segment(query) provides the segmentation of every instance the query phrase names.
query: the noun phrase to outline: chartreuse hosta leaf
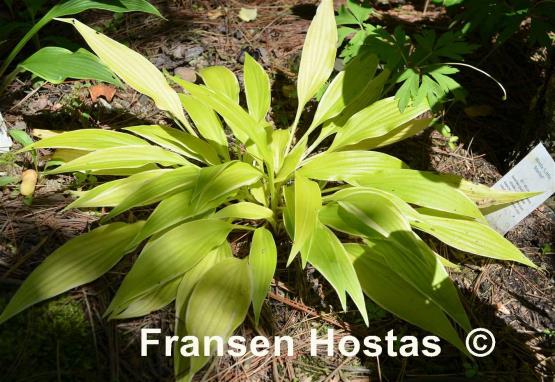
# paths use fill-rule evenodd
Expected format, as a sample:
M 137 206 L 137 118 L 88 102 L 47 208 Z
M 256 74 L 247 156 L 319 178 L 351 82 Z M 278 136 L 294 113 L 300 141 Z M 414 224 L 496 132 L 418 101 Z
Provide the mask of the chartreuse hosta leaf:
M 465 347 L 443 311 L 436 304 L 430 304 L 427 297 L 409 283 L 403 280 L 386 262 L 384 257 L 388 255 L 388 248 L 382 248 L 381 243 L 368 246 L 357 244 L 346 244 L 345 248 L 352 261 L 362 288 L 365 294 L 384 309 L 411 323 L 431 332 L 450 342 L 462 351 L 466 353 Z
M 272 158 L 268 148 L 269 142 L 266 131 L 261 123 L 255 119 L 246 111 L 229 97 L 225 94 L 218 92 L 206 87 L 182 81 L 180 85 L 199 101 L 205 104 L 222 116 L 237 139 L 247 145 L 254 144 L 259 152 L 251 152 L 254 154 L 261 153 L 262 157 L 270 164 Z
M 215 200 L 232 192 L 243 186 L 252 184 L 259 180 L 262 175 L 257 169 L 243 162 L 228 162 L 228 163 L 216 166 L 206 167 L 201 169 L 191 197 L 191 203 L 196 209 L 200 210 Z
M 98 9 L 116 12 L 126 12 L 137 11 L 149 13 L 159 16 L 161 16 L 157 9 L 145 0 L 119 0 L 116 2 L 109 2 L 94 0 L 69 0 L 56 5 L 49 11 L 48 15 L 50 18 L 59 17 L 80 13 L 86 10 L 93 9 Z
M 355 179 L 359 180 L 368 174 L 368 179 L 373 179 L 372 173 L 380 170 L 389 169 L 398 169 L 407 168 L 407 165 L 400 160 L 392 156 L 380 152 L 364 151 L 344 151 L 340 152 L 327 152 L 308 158 L 297 172 L 297 173 L 309 178 L 330 181 L 346 181 L 350 179 Z
M 224 242 L 228 234 L 234 228 L 231 224 L 215 219 L 205 219 L 183 223 L 159 236 L 153 238 L 147 243 L 133 267 L 124 279 L 106 313 L 116 315 L 126 308 L 127 304 L 134 299 L 152 291 L 157 287 L 185 273 L 200 261 L 210 251 Z
M 127 196 L 112 209 L 105 217 L 106 220 L 111 218 L 131 208 L 141 206 L 152 204 L 177 193 L 194 187 L 200 171 L 197 167 L 185 166 L 179 168 L 167 171 L 154 179 L 150 179 L 143 183 L 137 191 Z
M 255 318 L 255 324 L 258 326 L 262 304 L 266 296 L 277 265 L 277 251 L 275 242 L 271 232 L 262 227 L 256 230 L 253 235 L 248 261 L 251 274 L 252 288 L 252 302 Z
M 249 202 L 240 202 L 231 204 L 223 208 L 214 215 L 219 218 L 247 219 L 255 220 L 264 219 L 270 219 L 273 215 L 273 211 L 270 209 L 261 205 Z
M 484 208 L 499 205 L 508 204 L 540 194 L 542 191 L 534 192 L 512 192 L 501 190 L 493 189 L 484 185 L 475 184 L 453 175 L 446 175 L 462 192 L 475 202 L 480 208 Z
M 158 108 L 168 112 L 192 131 L 185 117 L 178 95 L 169 85 L 161 72 L 143 56 L 122 44 L 98 32 L 75 19 L 58 19 L 74 25 L 77 30 L 104 64 L 106 65 L 126 83 L 139 92 L 152 98 Z
M 308 262 L 314 266 L 330 283 L 337 293 L 341 302 L 343 309 L 346 310 L 346 292 L 351 297 L 366 323 L 369 323 L 362 290 L 354 269 L 342 244 L 335 234 L 328 228 L 319 223 L 314 229 L 311 237 L 309 246 L 306 251 L 308 255 Z
M 196 265 L 190 270 L 184 274 L 178 287 L 176 298 L 175 307 L 176 314 L 175 333 L 181 337 L 187 335 L 186 323 L 185 322 L 187 308 L 189 300 L 195 286 L 205 273 L 217 264 L 224 260 L 233 258 L 232 252 L 228 242 L 223 242 L 225 243 L 218 247 L 207 255 Z M 190 358 L 186 358 L 181 355 L 177 345 L 174 350 L 175 351 L 174 360 L 174 369 L 177 382 L 189 381 L 193 374 L 191 370 L 191 365 Z
M 118 314 L 111 315 L 111 319 L 125 319 L 144 316 L 163 308 L 172 302 L 176 296 L 178 287 L 181 281 L 181 277 L 178 277 L 162 285 L 150 292 L 130 302 L 124 310 Z
M 208 141 L 222 157 L 229 160 L 228 144 L 226 136 L 221 122 L 214 110 L 192 96 L 183 94 L 179 94 L 181 102 L 184 108 L 202 137 Z
M 143 220 L 133 224 L 115 223 L 105 225 L 73 239 L 69 241 L 59 248 L 31 273 L 4 310 L 0 316 L 0 324 L 21 311 L 32 305 L 94 280 L 101 276 L 116 264 L 125 254 L 134 249 L 134 240 L 144 223 Z
M 130 196 L 138 192 L 145 183 L 152 181 L 172 170 L 166 169 L 158 169 L 138 173 L 125 178 L 119 179 L 104 183 L 90 190 L 79 194 L 79 198 L 66 207 L 65 209 L 85 207 L 114 207 L 120 204 Z
M 440 336 L 465 352 L 453 324 L 468 332 L 470 324 L 456 290 L 444 267 L 454 265 L 434 252 L 416 232 L 424 232 L 460 250 L 500 260 L 510 260 L 534 266 L 515 246 L 487 226 L 479 208 L 498 207 L 535 194 L 531 193 L 509 193 L 464 181 L 458 177 L 411 170 L 399 159 L 369 149 L 390 144 L 415 134 L 429 125 L 429 120 L 420 117 L 429 110 L 428 105 L 407 106 L 402 114 L 393 98 L 383 98 L 383 88 L 390 75 L 388 70 L 379 71 L 373 56 L 359 56 L 332 80 L 315 111 L 315 117 L 299 130 L 305 132 L 294 146 L 295 132 L 305 105 L 320 90 L 332 72 L 337 37 L 332 0 L 323 0 L 309 29 L 303 50 L 298 82 L 299 108 L 289 129 L 278 129 L 266 120 L 270 105 L 269 78 L 258 63 L 247 55 L 243 73 L 245 97 L 234 73 L 222 67 L 202 69 L 203 86 L 173 78 L 185 91 L 178 96 L 158 70 L 137 53 L 78 22 L 72 21 L 106 66 L 134 88 L 153 98 L 160 109 L 168 111 L 188 133 L 167 125 L 132 126 L 123 133 L 95 128 L 59 134 L 27 146 L 25 150 L 48 148 L 59 149 L 63 164 L 50 163 L 50 174 L 79 171 L 110 176 L 97 178 L 104 183 L 84 192 L 68 207 L 109 207 L 101 222 L 139 206 L 146 219 L 133 224 L 110 223 L 66 243 L 32 273 L 0 317 L 1 322 L 31 305 L 96 278 L 111 267 L 125 254 L 137 248 L 143 249 L 117 291 L 105 314 L 112 318 L 138 317 L 176 301 L 176 335 L 229 337 L 246 316 L 252 304 L 255 324 L 263 324 L 259 314 L 280 256 L 291 262 L 300 251 L 302 267 L 308 262 L 333 286 L 345 310 L 350 298 L 368 324 L 363 293 L 394 314 Z M 178 381 L 188 381 L 209 361 L 205 355 L 183 358 L 176 347 L 175 370 Z M 249 257 L 239 260 L 227 239 L 233 229 L 249 233 L 235 236 L 251 243 Z M 291 239 L 291 252 L 283 253 L 276 244 L 284 231 Z M 188 126 L 182 106 L 195 126 Z
M 215 165 L 221 162 L 215 149 L 207 142 L 199 138 L 167 126 L 151 125 L 129 127 L 125 129 L 150 141 L 160 146 L 190 158 L 209 164 Z
M 148 164 L 155 163 L 166 166 L 178 165 L 196 167 L 183 157 L 157 146 L 138 145 L 136 146 L 114 147 L 94 151 L 70 161 L 55 169 L 49 171 L 48 173 L 53 174 L 67 172 L 95 170 L 117 169 L 126 168 L 134 168 L 141 167 Z
M 459 300 L 455 289 L 444 268 L 431 250 L 426 250 L 418 244 L 418 238 L 411 231 L 409 223 L 391 201 L 375 192 L 371 200 L 363 199 L 358 196 L 353 198 L 348 197 L 339 202 L 340 206 L 344 209 L 350 219 L 358 221 L 360 225 L 365 225 L 376 234 L 367 235 L 367 240 L 385 240 L 386 244 L 392 248 L 386 259 L 405 281 L 410 283 L 433 302 L 439 306 L 465 329 L 469 330 L 470 326 L 463 308 Z
M 376 56 L 372 55 L 361 55 L 348 63 L 344 71 L 339 72 L 327 88 L 319 103 L 312 121 L 311 126 L 313 128 L 337 116 L 344 111 L 345 107 L 353 102 L 359 95 L 373 77 L 377 67 L 378 61 Z
M 537 267 L 527 258 L 512 244 L 497 232 L 484 223 L 464 220 L 446 218 L 428 215 L 420 215 L 419 219 L 411 221 L 411 225 L 417 229 L 436 237 L 443 242 L 453 247 L 463 251 L 483 256 L 501 260 L 508 260 L 518 262 L 534 268 Z
M 254 118 L 258 121 L 263 121 L 270 108 L 271 96 L 271 87 L 269 77 L 260 64 L 257 63 L 247 52 L 245 55 L 244 72 L 245 92 L 249 113 Z
M 297 83 L 297 92 L 299 103 L 297 114 L 297 119 L 307 102 L 313 97 L 324 84 L 332 73 L 336 54 L 337 32 L 334 15 L 333 0 L 323 0 L 318 8 L 315 16 L 308 30 L 302 52 Z
M 216 93 L 224 95 L 234 102 L 238 104 L 239 100 L 240 87 L 237 78 L 233 72 L 227 68 L 222 66 L 213 66 L 201 69 L 199 73 L 207 87 Z
M 378 101 L 360 111 L 348 119 L 338 132 L 330 148 L 332 150 L 337 150 L 346 147 L 358 144 L 366 140 L 383 136 L 389 133 L 395 129 L 409 122 L 429 109 L 428 105 L 422 104 L 415 107 L 407 107 L 402 114 L 399 110 L 396 102 L 393 96 L 385 99 Z
M 312 237 L 318 222 L 318 214 L 322 204 L 322 200 L 319 185 L 315 182 L 309 180 L 300 175 L 295 176 L 294 195 L 295 200 L 294 205 L 294 230 L 293 245 L 289 256 L 288 263 L 291 263 L 294 258 L 301 249 Z M 301 254 L 303 266 L 306 264 L 307 259 L 305 253 Z
M 90 151 L 108 148 L 125 146 L 150 145 L 146 141 L 133 135 L 109 130 L 97 129 L 83 129 L 79 130 L 66 132 L 47 138 L 42 139 L 27 146 L 23 150 L 27 150 L 43 148 L 64 148 L 78 150 Z
M 449 178 L 445 179 L 439 174 L 428 172 L 404 169 L 398 170 L 378 170 L 374 172 L 351 177 L 347 180 L 355 184 L 365 186 L 376 188 L 396 195 L 405 201 L 409 203 L 455 214 L 471 217 L 480 220 L 484 219 L 481 213 L 475 203 L 450 183 Z
M 240 260 L 236 258 L 230 258 L 220 262 L 208 270 L 197 283 L 190 296 L 185 317 L 185 326 L 187 334 L 201 338 L 208 336 L 220 336 L 225 342 L 245 319 L 252 298 L 252 294 L 249 265 L 246 259 Z M 184 380 L 188 380 L 208 362 L 209 357 L 201 355 L 190 359 L 190 368 Z M 199 354 L 205 354 L 204 345 L 201 341 L 199 345 Z

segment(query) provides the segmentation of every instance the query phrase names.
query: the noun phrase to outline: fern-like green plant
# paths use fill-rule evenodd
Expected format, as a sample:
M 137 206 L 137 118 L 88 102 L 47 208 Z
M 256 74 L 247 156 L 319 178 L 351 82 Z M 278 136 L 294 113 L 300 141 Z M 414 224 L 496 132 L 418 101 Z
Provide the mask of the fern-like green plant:
M 116 178 L 81 194 L 68 208 L 112 207 L 99 227 L 65 243 L 31 273 L 0 316 L 1 323 L 30 306 L 100 277 L 125 256 L 141 248 L 138 258 L 122 282 L 105 315 L 112 320 L 146 315 L 175 301 L 177 335 L 229 337 L 244 320 L 251 304 L 256 324 L 280 256 L 288 256 L 288 263 L 310 264 L 330 282 L 346 310 L 348 295 L 368 324 L 364 294 L 388 311 L 445 339 L 466 353 L 454 324 L 467 331 L 472 327 L 445 268 L 454 265 L 434 252 L 416 233 L 425 232 L 460 250 L 500 260 L 509 260 L 535 267 L 518 249 L 487 225 L 481 209 L 505 204 L 533 195 L 529 193 L 509 193 L 470 183 L 456 176 L 411 170 L 400 159 L 373 150 L 419 133 L 429 125 L 427 104 L 408 105 L 402 114 L 393 98 L 380 99 L 388 71 L 376 72 L 378 62 L 374 56 L 359 56 L 334 77 L 318 104 L 313 119 L 296 135 L 304 109 L 332 73 L 336 54 L 337 36 L 332 0 L 323 0 L 307 32 L 297 82 L 298 106 L 292 127 L 278 130 L 267 117 L 270 109 L 270 79 L 261 66 L 247 54 L 244 66 L 244 88 L 247 110 L 240 103 L 240 85 L 234 74 L 223 66 L 210 67 L 199 71 L 205 85 L 198 85 L 173 78 L 185 91 L 177 94 L 160 71 L 141 55 L 72 18 L 60 20 L 73 24 L 102 62 L 130 86 L 153 99 L 159 108 L 171 114 L 179 128 L 157 125 L 128 127 L 121 132 L 93 129 L 68 132 L 33 143 L 24 150 L 47 148 L 63 149 L 69 160 L 45 175 L 79 171 Z M 209 361 L 207 356 L 184 358 L 176 351 L 175 369 L 178 380 L 187 381 Z M 235 258 L 227 238 L 233 230 L 252 234 L 249 257 Z M 130 223 L 109 221 L 131 208 L 158 204 L 147 219 Z M 292 242 L 290 253 L 277 253 L 276 240 L 286 233 Z M 332 144 L 320 147 L 323 139 L 332 138 Z

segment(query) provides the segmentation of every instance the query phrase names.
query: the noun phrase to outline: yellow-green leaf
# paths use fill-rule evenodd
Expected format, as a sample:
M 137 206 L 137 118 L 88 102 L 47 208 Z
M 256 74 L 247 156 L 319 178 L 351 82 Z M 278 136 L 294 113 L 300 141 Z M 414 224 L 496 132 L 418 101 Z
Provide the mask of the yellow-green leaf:
M 355 100 L 372 78 L 377 67 L 378 61 L 376 55 L 363 55 L 356 57 L 348 63 L 344 71 L 339 72 L 327 88 L 318 105 L 311 126 L 313 128 L 340 114 L 345 108 L 348 105 Z
M 181 223 L 195 215 L 194 212 L 190 205 L 192 190 L 189 189 L 175 194 L 166 198 L 159 203 L 147 220 L 143 229 L 140 234 L 141 239 L 145 239 L 166 229 Z
M 211 145 L 199 138 L 192 135 L 167 126 L 153 125 L 144 125 L 142 126 L 136 126 L 125 128 L 125 130 L 130 131 L 163 147 L 190 158 L 213 165 L 221 162 L 217 153 Z
M 195 167 L 182 167 L 168 171 L 156 178 L 147 180 L 142 184 L 140 189 L 129 195 L 123 200 L 104 217 L 105 221 L 127 210 L 135 207 L 147 205 L 155 203 L 177 193 L 194 187 L 198 178 L 199 169 Z
M 212 66 L 201 69 L 199 73 L 207 87 L 216 93 L 226 96 L 234 102 L 239 104 L 239 99 L 240 87 L 237 78 L 233 72 L 224 66 Z
M 225 207 L 218 211 L 215 215 L 215 217 L 222 218 L 247 219 L 257 220 L 260 219 L 267 219 L 272 218 L 273 214 L 272 210 L 268 208 L 255 203 L 247 202 L 238 202 Z
M 77 30 L 100 59 L 107 66 L 125 82 L 137 91 L 152 98 L 158 108 L 169 112 L 185 126 L 190 128 L 183 112 L 179 98 L 177 94 L 169 85 L 161 72 L 150 62 L 143 56 L 122 44 L 89 27 L 75 19 L 57 19 L 60 21 L 66 22 L 74 25 Z
M 280 170 L 283 162 L 286 148 L 289 138 L 290 133 L 289 130 L 283 129 L 278 129 L 272 131 L 272 141 L 270 146 L 273 157 L 273 168 L 276 172 Z
M 92 151 L 94 150 L 132 145 L 150 145 L 145 141 L 132 135 L 108 130 L 98 129 L 83 129 L 79 130 L 66 132 L 50 137 L 42 139 L 30 145 L 26 146 L 23 150 L 27 151 L 32 149 L 45 148 L 62 148 L 75 150 Z
M 205 256 L 200 262 L 187 272 L 183 276 L 179 285 L 176 298 L 175 309 L 176 313 L 175 334 L 182 338 L 187 335 L 186 325 L 185 321 L 186 315 L 186 311 L 189 300 L 195 286 L 208 270 L 218 263 L 222 261 L 233 257 L 229 243 L 227 241 Z M 176 344 L 174 351 L 174 366 L 176 382 L 186 382 L 190 381 L 192 375 L 188 374 L 190 367 L 190 362 L 191 358 L 187 358 L 181 355 L 179 351 L 179 344 Z
M 198 179 L 192 195 L 191 202 L 192 206 L 198 210 L 203 209 L 207 204 L 244 186 L 252 184 L 259 180 L 262 176 L 261 172 L 246 163 L 235 161 L 216 166 L 201 168 Z
M 79 198 L 66 207 L 66 209 L 86 207 L 113 207 L 119 204 L 128 197 L 139 190 L 144 183 L 157 178 L 163 174 L 172 170 L 161 169 L 155 170 L 147 171 L 132 175 L 128 177 L 104 183 L 92 189 L 81 194 Z
M 254 60 L 248 53 L 245 53 L 244 72 L 244 81 L 245 91 L 249 114 L 258 121 L 265 120 L 266 114 L 268 113 L 270 106 L 271 94 L 269 77 L 261 65 Z
M 186 313 L 186 332 L 190 335 L 200 338 L 207 336 L 218 336 L 223 338 L 224 342 L 231 336 L 234 331 L 245 319 L 251 299 L 251 285 L 249 268 L 246 260 L 231 258 L 222 261 L 211 268 L 204 274 L 195 287 L 189 300 Z M 209 357 L 203 355 L 205 350 L 203 342 L 199 340 L 199 351 L 201 355 L 191 358 L 189 374 L 191 376 L 203 367 L 208 361 Z M 214 349 L 206 349 L 210 351 Z
M 322 224 L 318 224 L 313 231 L 308 251 L 308 260 L 325 278 L 333 287 L 338 295 L 344 310 L 346 310 L 346 292 L 350 295 L 361 314 L 366 324 L 368 325 L 368 317 L 365 305 L 362 289 L 351 261 L 349 259 L 346 251 L 342 244 L 333 232 Z
M 194 166 L 184 158 L 177 154 L 156 146 L 125 146 L 123 147 L 115 147 L 103 149 L 91 152 L 75 159 L 47 172 L 49 174 L 54 174 L 66 172 L 113 169 L 132 168 L 137 168 L 152 163 L 157 163 L 164 166 L 178 165 L 189 166 Z
M 161 309 L 168 305 L 176 298 L 177 290 L 182 278 L 177 276 L 176 278 L 164 284 L 152 291 L 131 301 L 121 313 L 112 315 L 110 319 L 125 319 L 144 316 Z
M 475 184 L 453 175 L 451 175 L 453 182 L 457 184 L 458 188 L 471 199 L 475 201 L 480 208 L 492 207 L 491 206 L 508 204 L 537 195 L 542 193 L 542 191 L 536 192 L 513 192 L 495 189 L 479 184 Z
M 308 178 L 330 181 L 344 181 L 348 179 L 359 178 L 376 171 L 386 169 L 400 169 L 408 167 L 402 161 L 392 156 L 383 153 L 371 151 L 342 151 L 340 152 L 325 152 L 307 159 L 297 173 Z
M 328 79 L 333 70 L 336 54 L 336 47 L 338 39 L 332 0 L 322 0 L 310 25 L 306 36 L 302 52 L 297 83 L 297 91 L 299 103 L 297 113 L 297 119 L 307 102 L 315 95 Z
M 403 113 L 400 112 L 394 97 L 390 97 L 378 101 L 358 112 L 348 119 L 338 132 L 330 148 L 333 150 L 337 150 L 347 146 L 354 145 L 371 138 L 381 137 L 389 133 L 393 130 L 401 126 L 427 111 L 429 107 L 423 103 L 415 107 L 407 107 Z
M 382 136 L 365 139 L 349 147 L 352 149 L 357 149 L 364 150 L 377 148 L 386 146 L 411 137 L 419 133 L 427 128 L 431 125 L 432 118 L 421 118 L 412 120 L 397 127 Z
M 252 290 L 252 302 L 255 319 L 255 325 L 258 325 L 263 301 L 266 297 L 272 279 L 277 265 L 277 251 L 275 242 L 271 232 L 262 227 L 257 229 L 254 233 L 250 249 L 248 260 L 251 272 Z
M 295 201 L 294 224 L 294 235 L 293 244 L 288 261 L 288 266 L 297 254 L 311 237 L 318 223 L 318 213 L 322 205 L 322 200 L 319 185 L 315 182 L 309 180 L 304 177 L 297 174 L 295 177 L 294 194 Z M 307 260 L 305 254 L 302 254 L 303 267 Z
M 350 256 L 365 294 L 377 304 L 386 310 L 413 324 L 431 332 L 450 342 L 466 354 L 466 350 L 457 333 L 443 312 L 437 305 L 429 303 L 429 299 L 401 277 L 389 266 L 382 255 L 376 251 L 372 251 L 371 247 L 358 244 L 346 244 L 345 248 Z
M 207 105 L 191 96 L 192 95 L 179 94 L 179 96 L 183 106 L 194 123 L 201 136 L 210 142 L 224 158 L 229 159 L 228 146 L 227 138 L 224 131 L 222 124 L 219 118 L 212 108 L 208 107 Z
M 222 244 L 231 230 L 232 225 L 217 219 L 205 219 L 184 223 L 150 240 L 145 246 L 132 268 L 126 276 L 107 310 L 106 314 L 118 315 L 127 305 L 130 301 L 153 290 L 178 276 L 183 274 L 194 266 L 213 249 Z
M 39 302 L 50 298 L 76 287 L 90 282 L 96 279 L 113 267 L 126 253 L 133 249 L 132 245 L 137 234 L 145 222 L 141 221 L 134 224 L 116 223 L 105 225 L 68 241 L 54 252 L 35 269 L 18 290 L 0 316 L 0 323 L 29 307 Z
M 206 87 L 185 82 L 179 84 L 199 101 L 205 104 L 222 116 L 236 137 L 245 144 L 254 143 L 267 160 L 271 158 L 268 147 L 268 141 L 266 132 L 256 120 L 238 104 L 225 95 L 214 91 Z
M 391 170 L 381 170 L 363 175 L 353 177 L 348 180 L 352 184 L 376 188 L 393 194 L 399 197 L 406 202 L 425 207 L 460 215 L 467 216 L 480 220 L 484 219 L 480 211 L 474 202 L 461 192 L 453 185 L 449 176 L 444 176 L 440 174 L 430 172 L 405 169 L 395 169 Z
M 412 226 L 433 236 L 445 243 L 460 250 L 478 255 L 501 260 L 508 260 L 518 262 L 536 269 L 536 265 L 523 255 L 519 249 L 501 235 L 486 224 L 472 221 L 445 218 L 428 215 L 420 215 L 419 219 L 410 221 Z

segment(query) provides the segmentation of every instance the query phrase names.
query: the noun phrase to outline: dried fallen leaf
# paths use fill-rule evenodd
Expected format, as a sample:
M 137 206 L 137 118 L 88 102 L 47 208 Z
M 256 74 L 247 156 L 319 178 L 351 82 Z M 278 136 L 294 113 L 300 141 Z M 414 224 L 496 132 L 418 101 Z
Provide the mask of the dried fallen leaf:
M 35 170 L 30 169 L 24 171 L 21 176 L 21 180 L 20 191 L 21 195 L 26 196 L 33 195 L 37 181 L 38 176 Z
M 472 105 L 465 108 L 464 109 L 465 114 L 470 117 L 472 118 L 489 116 L 489 115 L 493 114 L 494 110 L 492 106 L 486 105 Z
M 509 309 L 503 304 L 501 303 L 497 303 L 496 306 L 496 310 L 505 315 L 510 315 L 511 313 Z
M 207 12 L 206 16 L 207 14 L 208 19 L 213 20 L 214 20 L 223 16 L 224 14 L 221 8 L 218 8 Z
M 241 8 L 240 12 L 239 13 L 239 18 L 245 22 L 249 22 L 255 20 L 257 17 L 257 9 L 255 8 Z
M 116 89 L 115 87 L 103 84 L 99 84 L 90 87 L 89 90 L 90 95 L 93 102 L 97 102 L 97 98 L 101 97 L 105 98 L 108 102 L 111 102 L 113 98 L 116 93 Z

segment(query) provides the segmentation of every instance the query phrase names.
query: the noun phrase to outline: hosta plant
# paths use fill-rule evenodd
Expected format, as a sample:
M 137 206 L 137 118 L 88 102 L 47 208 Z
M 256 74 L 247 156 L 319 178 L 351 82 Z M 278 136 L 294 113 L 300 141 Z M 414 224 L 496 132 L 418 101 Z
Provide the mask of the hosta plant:
M 84 49 L 79 49 L 74 52 L 61 47 L 48 46 L 39 50 L 15 67 L 13 71 L 0 83 L 0 95 L 20 72 L 28 71 L 45 80 L 54 83 L 61 83 L 68 78 L 97 80 L 122 85 L 108 68 L 104 65 L 92 54 Z M 4 75 L 11 64 L 30 40 L 35 38 L 38 43 L 37 35 L 40 30 L 57 17 L 61 17 L 78 14 L 88 10 L 95 9 L 109 11 L 116 13 L 141 12 L 161 16 L 157 9 L 146 0 L 119 0 L 115 1 L 95 0 L 62 0 L 48 10 L 48 12 L 35 23 L 35 19 L 45 5 L 46 0 L 23 0 L 24 6 L 34 24 L 20 40 L 8 55 L 0 60 L 0 80 Z M 13 0 L 3 0 L 4 4 L 15 18 Z M 11 21 L 13 27 L 22 24 L 18 21 Z M 9 30 L 9 21 L 5 27 Z
M 153 99 L 158 107 L 172 116 L 178 128 L 159 125 L 129 127 L 120 131 L 90 129 L 67 132 L 33 143 L 25 149 L 55 148 L 66 162 L 45 175 L 80 171 L 114 178 L 82 194 L 67 208 L 110 208 L 99 227 L 67 242 L 39 265 L 18 290 L 0 317 L 2 323 L 31 305 L 98 278 L 128 254 L 141 251 L 105 313 L 110 320 L 142 316 L 175 302 L 176 315 L 175 332 L 180 335 L 229 337 L 244 320 L 251 308 L 256 325 L 280 255 L 295 265 L 314 267 L 334 287 L 344 310 L 350 299 L 368 325 L 365 295 L 390 312 L 445 339 L 465 353 L 457 328 L 467 332 L 471 325 L 445 267 L 455 266 L 432 250 L 417 234 L 424 232 L 460 250 L 483 256 L 535 266 L 518 249 L 488 226 L 482 212 L 532 195 L 500 192 L 453 176 L 412 170 L 398 158 L 373 150 L 416 134 L 428 126 L 427 105 L 407 106 L 402 114 L 393 98 L 379 99 L 389 72 L 377 72 L 377 59 L 372 56 L 359 56 L 333 78 L 315 109 L 314 117 L 305 123 L 303 110 L 332 74 L 336 51 L 337 35 L 332 0 L 323 0 L 307 32 L 297 81 L 298 107 L 290 128 L 278 129 L 269 118 L 271 97 L 269 77 L 256 61 L 247 55 L 244 66 L 244 97 L 247 107 L 242 106 L 239 81 L 232 72 L 221 65 L 200 70 L 203 86 L 172 78 L 184 91 L 176 93 L 164 76 L 146 58 L 74 19 L 60 20 L 73 24 L 102 62 L 130 86 Z M 180 380 L 190 380 L 210 359 L 204 356 L 183 359 L 176 351 L 175 371 Z M 244 258 L 234 256 L 228 238 L 234 230 L 250 240 L 250 254 Z M 146 219 L 133 222 L 115 221 L 118 216 L 134 207 L 157 205 Z M 289 253 L 278 252 L 276 241 L 288 236 L 292 244 Z

